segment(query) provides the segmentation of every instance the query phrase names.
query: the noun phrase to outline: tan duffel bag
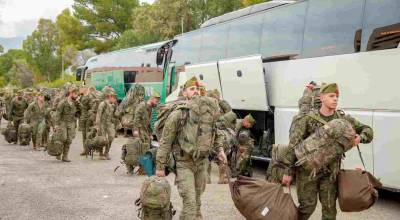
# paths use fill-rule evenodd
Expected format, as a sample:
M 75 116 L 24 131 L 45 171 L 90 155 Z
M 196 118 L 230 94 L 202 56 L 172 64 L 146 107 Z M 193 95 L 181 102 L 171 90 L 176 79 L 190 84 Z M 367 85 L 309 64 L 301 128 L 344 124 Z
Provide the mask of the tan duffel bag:
M 229 182 L 232 198 L 236 207 L 245 218 L 251 220 L 298 220 L 298 210 L 290 194 L 284 192 L 284 187 L 278 184 L 270 183 L 264 180 L 249 178 L 251 177 L 239 176 L 235 182 Z
M 368 209 L 377 201 L 378 197 L 378 192 L 376 188 L 382 187 L 382 183 L 375 177 L 370 173 L 365 170 L 354 170 L 340 170 L 338 177 L 338 189 L 339 193 L 338 198 L 340 209 L 344 212 L 357 212 L 362 211 Z M 360 151 L 358 145 L 357 147 L 361 161 L 365 169 L 365 164 Z

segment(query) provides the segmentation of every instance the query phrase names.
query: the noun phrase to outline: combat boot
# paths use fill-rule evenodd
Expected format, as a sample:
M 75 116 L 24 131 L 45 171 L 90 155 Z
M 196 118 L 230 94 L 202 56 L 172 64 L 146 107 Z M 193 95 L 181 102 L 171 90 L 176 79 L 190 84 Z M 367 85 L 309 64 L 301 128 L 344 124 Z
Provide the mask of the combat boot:
M 67 147 L 66 145 L 63 149 L 62 157 L 62 161 L 65 162 L 70 162 L 72 161 L 68 159 L 69 146 Z
M 110 146 L 108 146 L 105 148 L 104 157 L 106 160 L 111 160 L 111 159 L 109 155 Z
M 56 157 L 57 160 L 61 160 L 61 155 L 59 155 L 57 156 Z
M 36 151 L 37 149 L 37 147 L 35 143 L 33 143 L 33 150 Z

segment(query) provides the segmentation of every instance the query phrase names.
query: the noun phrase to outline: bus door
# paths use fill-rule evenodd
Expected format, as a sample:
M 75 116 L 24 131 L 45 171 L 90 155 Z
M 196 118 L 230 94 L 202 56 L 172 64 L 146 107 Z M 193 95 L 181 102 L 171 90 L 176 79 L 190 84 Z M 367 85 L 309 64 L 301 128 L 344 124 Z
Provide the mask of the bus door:
M 187 79 L 191 79 L 194 75 L 196 78 L 205 84 L 207 90 L 212 90 L 217 89 L 221 94 L 222 92 L 221 85 L 219 75 L 218 67 L 218 63 L 217 62 L 213 62 L 211 63 L 207 63 L 195 65 L 191 65 L 185 66 L 185 71 Z
M 261 56 L 255 56 L 225 60 L 218 62 L 220 80 L 221 84 L 222 96 L 224 100 L 228 101 L 233 109 L 242 110 L 259 111 L 264 112 L 269 110 L 269 106 L 268 102 L 262 62 Z

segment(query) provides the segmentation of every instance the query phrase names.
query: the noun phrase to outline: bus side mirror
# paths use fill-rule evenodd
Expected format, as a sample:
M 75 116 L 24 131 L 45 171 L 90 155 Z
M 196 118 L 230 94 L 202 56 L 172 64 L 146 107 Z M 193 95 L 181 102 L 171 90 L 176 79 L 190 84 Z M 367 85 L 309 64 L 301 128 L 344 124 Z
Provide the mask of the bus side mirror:
M 82 69 L 78 69 L 76 73 L 76 81 L 81 81 L 82 77 Z
M 156 61 L 157 65 L 162 65 L 163 63 L 165 52 L 164 48 L 159 48 L 157 52 L 157 54 Z

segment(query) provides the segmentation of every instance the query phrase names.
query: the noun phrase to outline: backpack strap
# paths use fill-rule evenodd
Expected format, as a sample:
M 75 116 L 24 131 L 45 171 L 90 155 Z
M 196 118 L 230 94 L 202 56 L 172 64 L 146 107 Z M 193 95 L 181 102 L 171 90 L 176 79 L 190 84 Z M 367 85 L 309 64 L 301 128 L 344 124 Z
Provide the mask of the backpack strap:
M 311 113 L 309 114 L 308 115 L 308 116 L 317 121 L 325 125 L 329 123 L 323 119 L 319 116 L 315 115 L 317 114 Z
M 366 169 L 366 168 L 364 160 L 362 156 L 362 153 L 359 147 L 359 145 L 357 145 L 357 149 L 359 154 L 359 156 L 364 168 L 365 171 Z

